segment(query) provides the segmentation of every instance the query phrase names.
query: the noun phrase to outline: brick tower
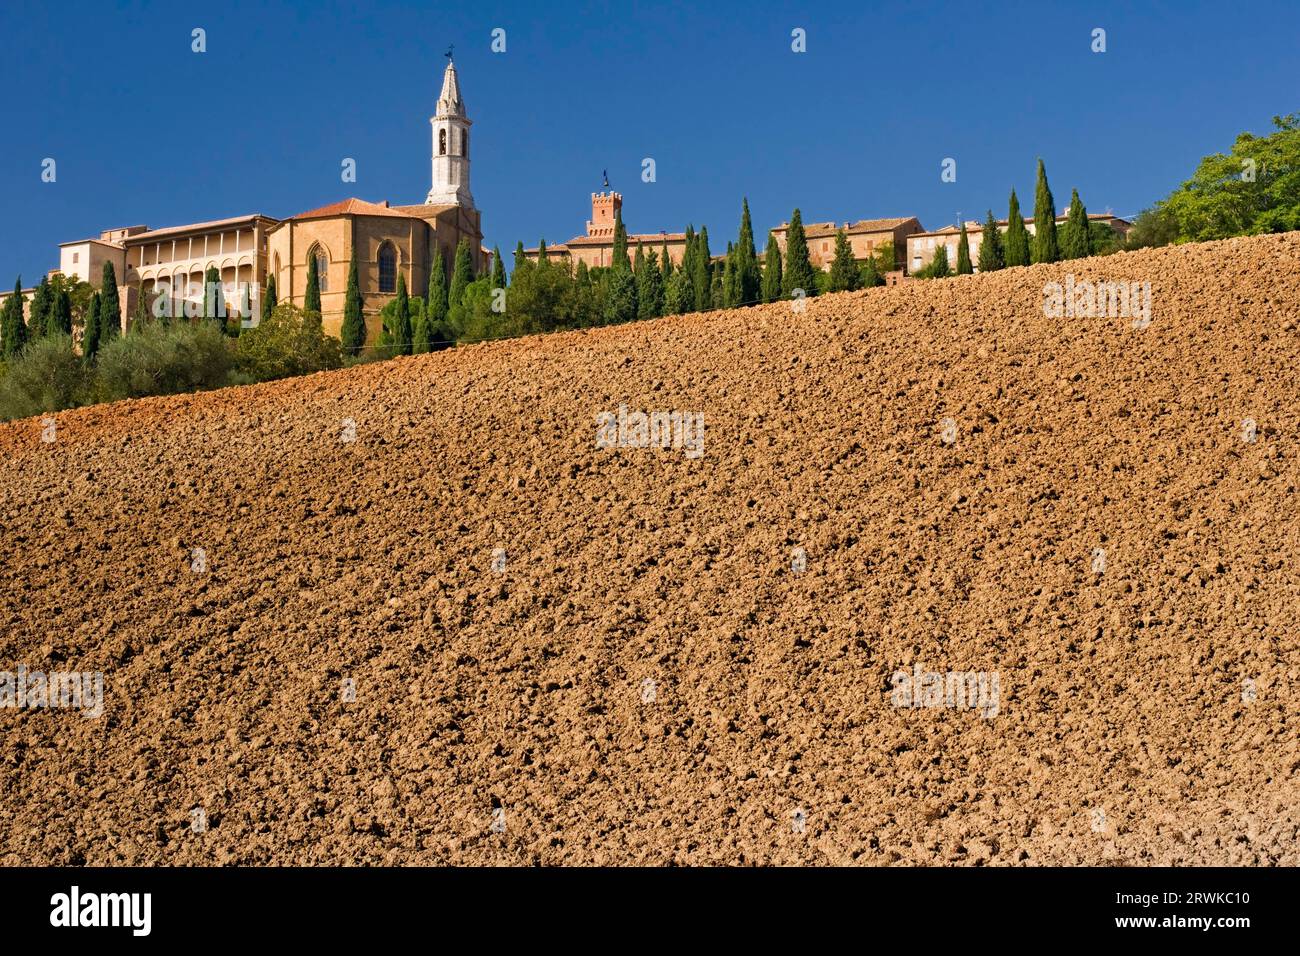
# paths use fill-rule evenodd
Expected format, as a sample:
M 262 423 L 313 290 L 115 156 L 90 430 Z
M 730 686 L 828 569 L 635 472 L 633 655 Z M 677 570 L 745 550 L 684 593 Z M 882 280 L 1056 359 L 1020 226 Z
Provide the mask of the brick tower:
M 592 194 L 592 220 L 587 222 L 587 236 L 594 237 L 612 239 L 614 235 L 616 218 L 621 209 L 622 203 L 621 194 L 611 191 Z

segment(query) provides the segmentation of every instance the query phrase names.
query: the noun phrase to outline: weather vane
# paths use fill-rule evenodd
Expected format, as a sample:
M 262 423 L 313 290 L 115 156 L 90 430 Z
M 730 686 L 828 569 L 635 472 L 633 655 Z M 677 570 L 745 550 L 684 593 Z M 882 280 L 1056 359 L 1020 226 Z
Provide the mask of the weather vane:
M 452 55 L 454 48 L 454 44 L 449 45 L 448 49 L 444 56 L 449 59 L 452 59 Z
M 610 184 L 608 179 L 607 170 L 602 170 L 603 178 L 603 188 L 609 188 Z

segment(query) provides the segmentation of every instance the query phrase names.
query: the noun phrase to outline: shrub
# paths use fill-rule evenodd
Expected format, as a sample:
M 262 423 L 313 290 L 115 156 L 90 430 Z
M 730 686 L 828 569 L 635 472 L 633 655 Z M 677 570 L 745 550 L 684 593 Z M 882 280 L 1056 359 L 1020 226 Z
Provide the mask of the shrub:
M 67 335 L 48 335 L 32 341 L 14 358 L 10 360 L 0 375 L 0 419 L 21 418 L 70 408 L 84 400 L 87 382 L 86 366 L 73 350 L 72 339 Z
M 256 327 L 244 330 L 236 346 L 236 359 L 239 371 L 258 382 L 342 367 L 342 347 L 340 341 L 324 333 L 317 316 L 287 302 L 278 304 L 269 317 Z
M 195 324 L 180 322 L 173 324 L 147 323 L 137 334 L 110 339 L 99 351 L 94 395 L 101 401 L 176 393 L 219 387 L 226 384 L 233 358 L 231 343 L 217 323 L 201 321 Z

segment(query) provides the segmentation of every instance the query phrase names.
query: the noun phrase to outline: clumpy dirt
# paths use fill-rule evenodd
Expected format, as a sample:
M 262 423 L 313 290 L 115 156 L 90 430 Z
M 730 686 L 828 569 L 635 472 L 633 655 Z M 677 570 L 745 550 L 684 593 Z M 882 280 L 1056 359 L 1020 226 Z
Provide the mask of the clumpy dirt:
M 1300 864 L 1300 549 L 1300 332 L 1300 233 L 1166 249 L 813 299 L 800 314 L 788 303 L 473 347 L 259 386 L 60 413 L 51 443 L 37 418 L 0 427 L 0 669 L 103 671 L 105 713 L 0 708 L 0 864 Z M 1043 285 L 1065 276 L 1151 282 L 1153 320 L 1044 317 Z M 704 413 L 705 453 L 596 445 L 596 415 L 617 408 Z M 892 674 L 919 671 L 997 674 L 996 714 L 959 707 L 895 707 Z

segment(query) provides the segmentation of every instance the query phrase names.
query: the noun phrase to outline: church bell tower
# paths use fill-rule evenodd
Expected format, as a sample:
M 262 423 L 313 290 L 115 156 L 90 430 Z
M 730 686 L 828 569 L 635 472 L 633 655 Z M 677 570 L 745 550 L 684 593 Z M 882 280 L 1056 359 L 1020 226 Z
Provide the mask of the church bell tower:
M 435 115 L 430 120 L 432 128 L 432 165 L 431 188 L 426 198 L 426 204 L 435 205 L 455 204 L 473 210 L 474 202 L 470 189 L 470 128 L 472 121 L 467 117 L 460 91 L 457 71 L 449 55 Z

